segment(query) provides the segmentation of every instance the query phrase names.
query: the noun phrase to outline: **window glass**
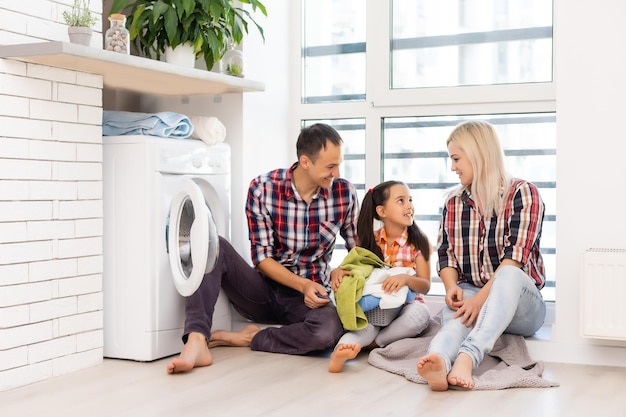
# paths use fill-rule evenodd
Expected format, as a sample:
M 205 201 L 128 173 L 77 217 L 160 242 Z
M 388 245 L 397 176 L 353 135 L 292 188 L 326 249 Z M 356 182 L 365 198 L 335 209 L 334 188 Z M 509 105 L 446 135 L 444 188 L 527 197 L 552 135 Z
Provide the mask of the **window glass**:
M 513 83 L 548 82 L 552 80 L 552 1 L 542 0 L 392 0 L 391 69 L 391 89 L 430 87 L 508 84 Z
M 303 0 L 303 23 L 304 29 L 302 51 L 303 68 L 302 103 L 308 103 L 365 100 L 365 9 L 363 0 Z

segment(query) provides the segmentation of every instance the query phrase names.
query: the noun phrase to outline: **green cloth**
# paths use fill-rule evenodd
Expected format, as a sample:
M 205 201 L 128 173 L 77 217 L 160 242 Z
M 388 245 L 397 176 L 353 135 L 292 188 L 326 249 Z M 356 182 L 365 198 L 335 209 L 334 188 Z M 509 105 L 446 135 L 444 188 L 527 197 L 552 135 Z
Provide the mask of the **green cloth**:
M 367 319 L 363 311 L 358 302 L 362 295 L 365 282 L 374 268 L 383 267 L 387 265 L 375 254 L 365 248 L 355 247 L 347 255 L 339 267 L 350 271 L 350 274 L 343 277 L 343 281 L 335 293 L 335 300 L 339 317 L 343 325 L 344 329 L 349 331 L 362 329 L 366 327 L 368 323 Z

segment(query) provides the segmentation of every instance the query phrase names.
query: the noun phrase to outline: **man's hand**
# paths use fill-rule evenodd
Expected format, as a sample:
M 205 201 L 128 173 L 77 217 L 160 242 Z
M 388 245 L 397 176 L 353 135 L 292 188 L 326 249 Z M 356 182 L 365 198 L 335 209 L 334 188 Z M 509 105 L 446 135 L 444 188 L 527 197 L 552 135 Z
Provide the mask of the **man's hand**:
M 304 298 L 304 302 L 309 308 L 314 309 L 321 307 L 331 302 L 330 296 L 322 285 L 313 281 L 309 281 L 305 288 L 303 292 Z

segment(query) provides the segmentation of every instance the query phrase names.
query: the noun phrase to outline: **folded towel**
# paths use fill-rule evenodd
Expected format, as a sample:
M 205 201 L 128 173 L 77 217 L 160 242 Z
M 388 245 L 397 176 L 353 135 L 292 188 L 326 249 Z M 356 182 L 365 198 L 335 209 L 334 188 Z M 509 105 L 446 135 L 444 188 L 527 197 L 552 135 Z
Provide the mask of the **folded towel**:
M 190 120 L 187 116 L 173 112 L 146 113 L 119 111 L 103 111 L 103 119 L 102 128 L 103 136 L 124 135 L 148 135 L 169 138 L 188 138 L 191 134 L 193 130 L 193 126 Z
M 191 116 L 190 119 L 193 126 L 193 131 L 191 134 L 190 138 L 195 139 L 200 139 L 210 146 L 223 142 L 226 135 L 226 128 L 217 117 Z

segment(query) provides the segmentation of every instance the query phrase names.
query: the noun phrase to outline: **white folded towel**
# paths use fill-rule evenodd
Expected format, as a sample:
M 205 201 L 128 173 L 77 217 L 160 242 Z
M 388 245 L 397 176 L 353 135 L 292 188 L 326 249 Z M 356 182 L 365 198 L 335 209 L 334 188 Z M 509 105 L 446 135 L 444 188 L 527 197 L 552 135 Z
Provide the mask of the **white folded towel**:
M 200 139 L 210 146 L 223 142 L 226 135 L 226 128 L 217 117 L 195 116 L 191 116 L 190 119 L 194 128 L 191 134 L 190 138 L 195 139 Z
M 362 296 L 372 295 L 380 298 L 379 308 L 384 309 L 393 308 L 401 306 L 406 302 L 409 289 L 406 285 L 402 286 L 398 291 L 388 294 L 383 291 L 382 286 L 382 282 L 388 277 L 399 274 L 406 274 L 415 276 L 416 274 L 414 269 L 406 267 L 393 267 L 391 268 L 374 268 L 367 279 L 364 286 Z

